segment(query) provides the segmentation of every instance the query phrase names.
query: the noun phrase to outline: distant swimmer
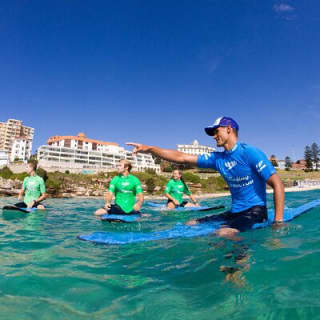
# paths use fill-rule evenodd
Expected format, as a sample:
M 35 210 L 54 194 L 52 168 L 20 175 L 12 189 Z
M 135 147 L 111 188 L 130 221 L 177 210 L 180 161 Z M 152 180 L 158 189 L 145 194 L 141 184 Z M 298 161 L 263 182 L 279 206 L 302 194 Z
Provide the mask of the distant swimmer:
M 23 195 L 25 195 L 23 201 L 15 204 L 16 207 L 21 208 L 36 208 L 41 210 L 45 209 L 44 205 L 40 203 L 47 197 L 45 183 L 42 177 L 38 176 L 36 172 L 37 166 L 36 162 L 29 162 L 27 165 L 27 169 L 28 177 L 24 178 L 23 184 L 18 196 L 18 200 L 22 200 Z
M 284 202 L 284 187 L 279 177 L 271 163 L 263 152 L 257 148 L 244 143 L 238 143 L 238 135 L 239 127 L 236 121 L 229 117 L 220 117 L 215 121 L 213 125 L 205 128 L 206 133 L 214 138 L 218 147 L 224 147 L 224 152 L 213 152 L 209 155 L 192 155 L 174 150 L 165 149 L 153 146 L 149 146 L 136 143 L 126 143 L 135 147 L 134 152 L 139 152 L 150 153 L 169 161 L 180 163 L 189 163 L 197 166 L 201 168 L 211 168 L 220 172 L 230 189 L 232 200 L 232 206 L 231 210 L 221 214 L 188 221 L 189 225 L 210 221 L 218 219 L 222 219 L 227 222 L 218 230 L 217 235 L 223 237 L 232 238 L 240 231 L 244 231 L 250 229 L 254 224 L 263 222 L 267 220 L 266 194 L 266 184 L 272 187 L 274 192 L 274 200 L 275 214 L 274 223 L 281 224 L 283 220 Z
M 120 160 L 119 164 L 117 168 L 119 174 L 112 179 L 110 183 L 108 191 L 106 195 L 106 202 L 104 207 L 99 209 L 95 213 L 95 215 L 114 214 L 137 214 L 141 208 L 144 200 L 143 191 L 140 180 L 135 176 L 130 174 L 132 167 L 131 163 L 126 160 Z M 111 204 L 114 195 L 115 197 L 115 204 Z
M 169 209 L 173 209 L 177 207 L 191 207 L 200 206 L 196 199 L 195 198 L 190 191 L 188 187 L 185 183 L 182 177 L 180 170 L 174 170 L 173 173 L 172 178 L 168 183 L 166 186 L 165 190 L 165 194 L 168 199 L 167 206 Z M 183 201 L 183 194 L 185 194 L 189 196 L 192 201 L 192 203 L 187 201 Z

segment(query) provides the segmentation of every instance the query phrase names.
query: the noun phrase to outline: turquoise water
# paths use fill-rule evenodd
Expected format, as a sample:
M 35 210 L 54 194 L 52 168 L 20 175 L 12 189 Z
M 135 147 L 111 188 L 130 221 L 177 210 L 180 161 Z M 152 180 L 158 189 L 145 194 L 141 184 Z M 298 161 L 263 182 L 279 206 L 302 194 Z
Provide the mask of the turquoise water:
M 241 241 L 220 240 L 213 235 L 197 238 L 168 240 L 119 246 L 103 246 L 77 240 L 76 235 L 99 231 L 153 231 L 172 227 L 175 223 L 199 216 L 200 212 L 172 214 L 146 210 L 153 215 L 147 220 L 131 224 L 112 224 L 100 222 L 92 216 L 92 212 L 103 204 L 103 200 L 65 199 L 54 199 L 46 201 L 48 208 L 46 213 L 18 214 L 0 214 L 0 244 L 1 248 L 0 277 L 0 319 L 69 319 L 166 319 L 249 319 L 320 319 L 320 208 L 314 209 L 278 230 L 268 228 L 244 233 Z M 320 197 L 320 191 L 314 191 L 286 194 L 286 206 L 295 207 Z M 219 270 L 222 265 L 242 270 L 242 274 L 235 272 L 233 281 L 227 281 L 224 273 Z M 247 262 L 241 266 L 235 264 L 235 257 L 241 252 L 246 248 Z M 230 197 L 203 202 L 208 205 L 230 204 Z M 0 198 L 0 205 L 11 204 L 16 200 L 12 198 Z M 273 200 L 269 195 L 269 208 Z

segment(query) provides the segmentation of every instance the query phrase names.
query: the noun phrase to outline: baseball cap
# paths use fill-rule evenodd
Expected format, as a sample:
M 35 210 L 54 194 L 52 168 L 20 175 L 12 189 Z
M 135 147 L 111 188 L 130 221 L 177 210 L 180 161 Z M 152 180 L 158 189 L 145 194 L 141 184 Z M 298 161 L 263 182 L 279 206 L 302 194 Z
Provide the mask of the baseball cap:
M 205 132 L 210 136 L 213 136 L 215 130 L 219 127 L 224 127 L 229 126 L 237 130 L 237 131 L 239 130 L 239 126 L 236 121 L 229 117 L 219 117 L 214 123 L 212 126 L 209 126 L 205 128 Z

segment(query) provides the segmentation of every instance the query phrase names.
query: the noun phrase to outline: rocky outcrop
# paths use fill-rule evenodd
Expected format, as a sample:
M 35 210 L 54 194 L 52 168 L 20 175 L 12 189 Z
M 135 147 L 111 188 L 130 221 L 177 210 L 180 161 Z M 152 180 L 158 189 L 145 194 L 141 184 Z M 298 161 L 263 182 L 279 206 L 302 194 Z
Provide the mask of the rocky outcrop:
M 10 196 L 14 196 L 18 194 L 22 186 L 22 182 L 18 180 L 15 180 L 5 179 L 1 177 L 0 178 L 0 194 L 3 195 Z

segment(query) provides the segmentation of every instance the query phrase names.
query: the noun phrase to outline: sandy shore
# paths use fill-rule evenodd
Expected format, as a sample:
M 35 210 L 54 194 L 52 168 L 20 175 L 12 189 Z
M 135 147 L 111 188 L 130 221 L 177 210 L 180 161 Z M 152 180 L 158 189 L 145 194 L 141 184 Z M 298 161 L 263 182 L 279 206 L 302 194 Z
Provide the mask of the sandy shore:
M 313 190 L 320 189 L 320 185 L 317 186 L 299 187 L 298 186 L 285 188 L 285 192 L 291 192 L 308 191 Z M 273 190 L 270 190 L 270 194 L 272 191 Z

